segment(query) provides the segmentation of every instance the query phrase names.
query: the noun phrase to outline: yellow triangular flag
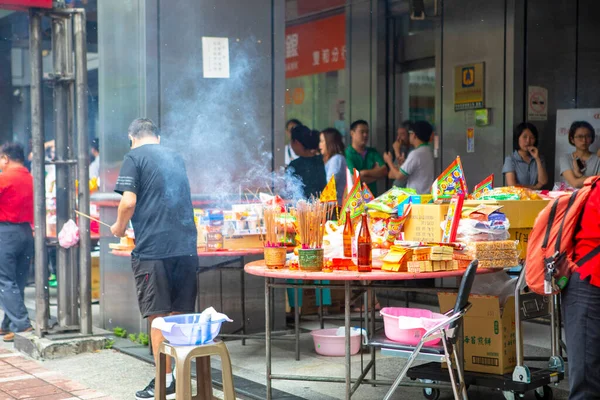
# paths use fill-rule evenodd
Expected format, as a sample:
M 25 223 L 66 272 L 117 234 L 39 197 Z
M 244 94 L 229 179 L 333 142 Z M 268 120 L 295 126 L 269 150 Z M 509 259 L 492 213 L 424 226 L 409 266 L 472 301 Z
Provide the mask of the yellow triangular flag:
M 336 176 L 332 175 L 331 178 L 324 189 L 320 196 L 320 201 L 326 203 L 337 203 L 337 195 L 335 177 Z

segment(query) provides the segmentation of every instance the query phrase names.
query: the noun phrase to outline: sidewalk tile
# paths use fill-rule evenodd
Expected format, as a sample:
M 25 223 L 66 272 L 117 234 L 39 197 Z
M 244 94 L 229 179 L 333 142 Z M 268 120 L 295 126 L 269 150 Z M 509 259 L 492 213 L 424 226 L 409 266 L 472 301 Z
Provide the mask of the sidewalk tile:
M 67 380 L 67 378 L 63 375 L 57 372 L 53 371 L 44 370 L 43 372 L 38 372 L 31 374 L 38 378 L 42 379 L 50 383 L 54 383 L 52 382 Z
M 62 379 L 64 380 L 57 380 L 50 383 L 57 387 L 68 392 L 72 392 L 76 391 L 85 390 L 87 389 L 87 387 L 77 382 L 68 380 L 66 379 Z
M 73 397 L 71 393 L 62 392 L 64 393 L 59 393 L 51 395 L 45 395 L 38 397 L 34 397 L 26 398 L 26 400 L 76 400 L 80 400 L 76 397 Z
M 4 382 L 0 383 L 0 389 L 8 393 L 9 393 L 13 390 L 18 389 L 24 389 L 41 386 L 48 385 L 50 384 L 40 379 L 33 379 L 23 379 L 16 381 Z
M 92 399 L 100 399 L 98 398 L 106 397 L 106 395 L 102 393 L 95 390 L 90 389 L 86 389 L 84 390 L 72 391 L 71 394 L 85 400 Z
M 33 379 L 34 377 L 20 370 L 16 370 L 12 372 L 7 372 L 0 374 L 0 382 L 6 382 L 18 380 L 29 379 Z
M 26 379 L 13 381 L 5 382 L 0 383 L 0 390 L 7 392 L 11 392 L 13 390 L 24 389 L 36 387 L 41 386 L 48 385 L 50 384 L 40 379 L 34 379 Z
M 7 391 L 8 394 L 18 399 L 22 399 L 40 397 L 45 399 L 55 394 L 61 394 L 66 392 L 64 392 L 55 386 L 48 384 L 45 385 L 31 388 L 14 390 Z

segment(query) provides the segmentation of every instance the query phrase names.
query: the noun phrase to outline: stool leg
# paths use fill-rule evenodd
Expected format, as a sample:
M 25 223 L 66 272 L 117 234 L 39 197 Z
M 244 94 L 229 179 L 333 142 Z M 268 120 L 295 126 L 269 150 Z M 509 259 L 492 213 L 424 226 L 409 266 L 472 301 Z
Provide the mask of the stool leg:
M 221 359 L 222 369 L 222 382 L 223 386 L 224 400 L 234 400 L 236 399 L 233 381 L 232 367 L 229 353 L 227 348 L 225 344 L 221 342 L 217 347 L 218 353 Z
M 210 356 L 205 356 L 203 357 L 198 357 L 195 359 L 196 365 L 196 370 L 197 392 L 196 400 L 213 400 L 212 380 L 211 373 Z
M 155 389 L 155 398 L 158 400 L 166 400 L 166 354 L 159 351 L 158 362 L 156 366 Z
M 176 359 L 176 366 L 175 370 L 176 380 L 176 400 L 187 400 L 191 399 L 191 376 L 190 361 L 189 357 L 185 356 L 178 357 Z

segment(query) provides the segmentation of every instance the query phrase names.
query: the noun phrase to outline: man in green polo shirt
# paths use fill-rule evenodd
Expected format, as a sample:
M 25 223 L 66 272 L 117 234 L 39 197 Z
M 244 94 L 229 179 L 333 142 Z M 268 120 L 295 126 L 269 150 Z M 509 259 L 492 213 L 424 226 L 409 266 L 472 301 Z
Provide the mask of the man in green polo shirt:
M 367 122 L 363 120 L 357 120 L 351 124 L 350 128 L 351 140 L 351 146 L 347 147 L 345 153 L 347 166 L 351 172 L 355 169 L 359 171 L 361 182 L 366 183 L 375 197 L 378 196 L 376 181 L 387 177 L 388 173 L 388 169 L 381 155 L 375 148 L 367 147 L 369 136 L 369 127 Z

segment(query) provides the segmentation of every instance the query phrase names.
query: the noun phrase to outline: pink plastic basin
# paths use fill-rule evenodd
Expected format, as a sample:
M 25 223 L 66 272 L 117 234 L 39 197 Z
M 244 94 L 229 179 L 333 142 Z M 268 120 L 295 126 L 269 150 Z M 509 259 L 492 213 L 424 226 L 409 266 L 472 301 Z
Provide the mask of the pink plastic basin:
M 417 345 L 421 338 L 426 332 L 426 331 L 445 319 L 448 319 L 444 315 L 424 309 L 393 307 L 386 307 L 381 310 L 380 313 L 384 321 L 384 328 L 386 337 L 393 341 L 408 345 Z M 433 346 L 439 343 L 441 339 L 435 339 L 424 343 L 425 346 Z
M 333 328 L 329 329 L 326 329 L 310 331 L 313 338 L 315 349 L 318 354 L 326 356 L 345 356 L 345 336 L 337 336 L 336 334 L 337 328 Z M 361 334 L 359 333 L 352 332 L 350 340 L 351 342 L 351 355 L 355 355 L 359 352 L 361 344 Z

